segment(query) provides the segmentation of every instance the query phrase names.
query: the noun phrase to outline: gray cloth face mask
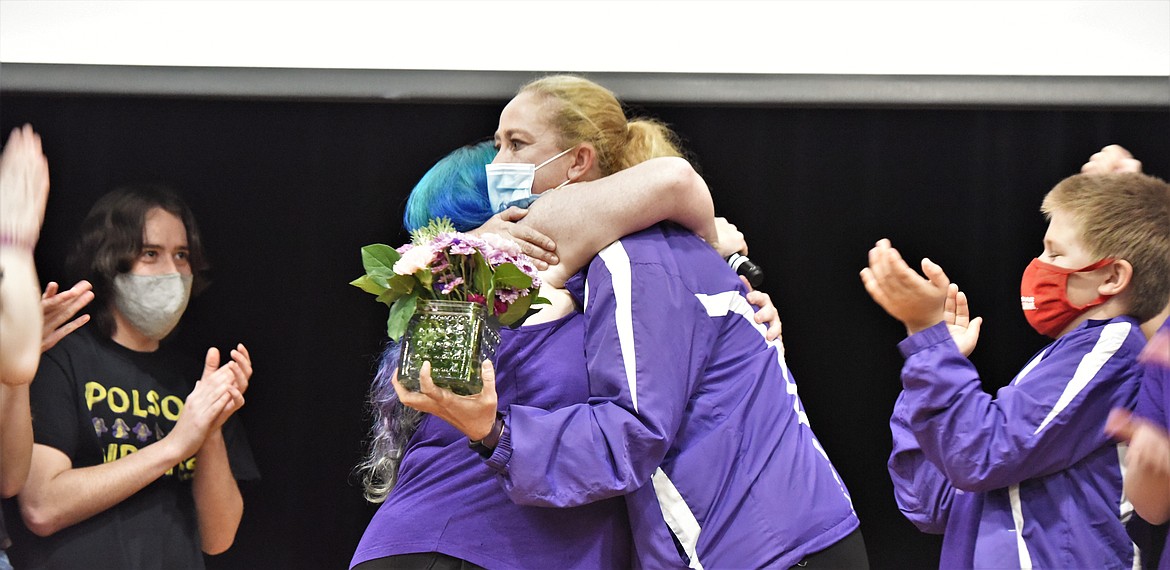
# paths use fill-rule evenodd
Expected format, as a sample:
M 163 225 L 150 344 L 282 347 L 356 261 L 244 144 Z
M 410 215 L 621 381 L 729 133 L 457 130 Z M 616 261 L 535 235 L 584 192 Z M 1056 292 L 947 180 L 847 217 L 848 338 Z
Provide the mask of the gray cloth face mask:
M 115 304 L 119 312 L 141 333 L 152 340 L 160 340 L 168 335 L 177 325 L 188 304 L 194 277 L 177 273 L 158 275 L 141 275 L 122 273 L 114 277 L 114 292 Z

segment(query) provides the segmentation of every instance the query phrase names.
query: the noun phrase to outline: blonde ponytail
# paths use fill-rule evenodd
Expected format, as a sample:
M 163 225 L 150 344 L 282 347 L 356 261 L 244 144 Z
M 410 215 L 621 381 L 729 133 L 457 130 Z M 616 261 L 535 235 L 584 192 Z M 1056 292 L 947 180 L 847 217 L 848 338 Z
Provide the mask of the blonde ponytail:
M 663 123 L 653 119 L 641 118 L 628 123 L 628 138 L 615 170 L 623 170 L 652 158 L 671 156 L 676 157 L 682 156 L 679 147 L 677 135 Z

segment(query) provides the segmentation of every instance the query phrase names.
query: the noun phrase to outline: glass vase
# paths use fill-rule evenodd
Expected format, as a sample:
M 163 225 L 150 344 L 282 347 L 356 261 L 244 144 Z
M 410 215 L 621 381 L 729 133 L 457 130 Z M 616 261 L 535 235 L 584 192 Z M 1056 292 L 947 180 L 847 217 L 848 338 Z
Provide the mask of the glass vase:
M 419 391 L 419 373 L 424 362 L 431 362 L 431 376 L 434 384 L 460 395 L 478 394 L 482 390 L 481 365 L 485 359 L 494 359 L 500 338 L 497 323 L 488 317 L 485 307 L 481 304 L 467 301 L 433 300 L 420 299 L 402 340 L 398 373 L 399 380 L 408 390 Z

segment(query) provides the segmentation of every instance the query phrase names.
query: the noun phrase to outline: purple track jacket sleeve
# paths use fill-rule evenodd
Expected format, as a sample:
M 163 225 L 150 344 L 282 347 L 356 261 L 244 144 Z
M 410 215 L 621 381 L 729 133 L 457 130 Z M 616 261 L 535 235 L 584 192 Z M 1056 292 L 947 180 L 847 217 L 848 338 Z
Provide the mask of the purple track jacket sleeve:
M 968 491 L 988 491 L 1063 470 L 1110 442 L 1101 427 L 1111 408 L 1128 403 L 1115 401 L 1116 387 L 1131 375 L 1132 358 L 1113 358 L 1133 327 L 1123 322 L 1074 330 L 1044 349 L 1026 365 L 1010 384 L 1000 389 L 994 399 L 981 389 L 981 382 L 972 364 L 959 351 L 942 323 L 908 338 L 899 345 L 906 359 L 902 372 L 903 390 L 900 403 L 905 405 L 904 420 L 929 463 L 941 471 L 954 487 Z
M 691 290 L 672 272 L 657 263 L 632 263 L 619 241 L 602 252 L 589 267 L 586 298 L 586 352 L 591 394 L 590 402 L 551 411 L 521 406 L 510 406 L 506 430 L 488 465 L 500 472 L 506 492 L 516 503 L 549 506 L 573 506 L 627 493 L 645 486 L 663 461 L 682 422 L 715 337 L 714 326 Z

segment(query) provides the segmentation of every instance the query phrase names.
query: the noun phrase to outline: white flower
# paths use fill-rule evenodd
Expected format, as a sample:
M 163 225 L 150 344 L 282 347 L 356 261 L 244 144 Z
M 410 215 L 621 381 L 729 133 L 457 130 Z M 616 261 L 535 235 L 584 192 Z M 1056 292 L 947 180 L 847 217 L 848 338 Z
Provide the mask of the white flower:
M 428 267 L 435 260 L 435 253 L 430 247 L 417 245 L 401 255 L 399 260 L 394 263 L 393 269 L 394 273 L 401 275 L 412 275 L 417 271 Z

